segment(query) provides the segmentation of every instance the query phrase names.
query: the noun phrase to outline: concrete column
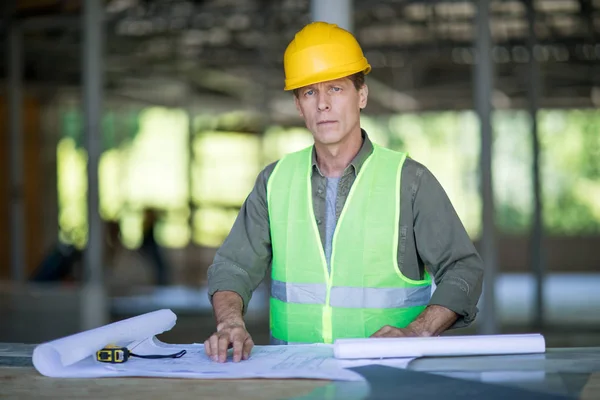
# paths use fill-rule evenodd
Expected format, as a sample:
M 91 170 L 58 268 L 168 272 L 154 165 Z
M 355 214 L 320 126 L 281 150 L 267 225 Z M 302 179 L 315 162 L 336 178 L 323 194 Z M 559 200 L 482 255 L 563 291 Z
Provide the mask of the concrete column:
M 103 105 L 103 72 L 104 68 L 103 51 L 104 38 L 103 19 L 104 12 L 103 7 L 104 2 L 100 0 L 85 0 L 83 10 L 83 45 L 82 49 L 83 61 L 83 86 L 84 134 L 88 156 L 87 172 L 88 180 L 88 241 L 84 256 L 84 285 L 82 295 L 82 329 L 89 329 L 106 324 L 108 320 L 108 303 L 104 285 L 103 272 L 104 265 L 103 258 L 103 227 L 99 212 L 98 173 L 99 158 L 102 150 L 102 140 L 101 122 Z
M 23 128 L 22 124 L 23 116 L 22 108 L 23 104 L 22 88 L 23 62 L 23 38 L 21 26 L 17 21 L 11 18 L 9 23 L 7 60 L 8 72 L 8 102 L 9 146 L 10 183 L 11 193 L 9 197 L 10 205 L 10 234 L 11 242 L 10 254 L 11 276 L 14 283 L 23 283 L 25 279 L 25 236 L 24 177 L 24 163 Z M 8 11 L 12 13 L 14 8 Z
M 541 187 L 540 166 L 540 146 L 538 132 L 537 116 L 540 99 L 540 75 L 539 64 L 535 57 L 534 51 L 537 41 L 535 30 L 535 8 L 533 0 L 526 0 L 526 6 L 529 29 L 528 44 L 530 57 L 529 62 L 529 75 L 528 79 L 529 85 L 529 110 L 531 121 L 532 159 L 532 176 L 534 205 L 530 247 L 531 255 L 531 265 L 535 280 L 534 305 L 533 310 L 534 314 L 533 323 L 534 329 L 538 330 L 543 327 L 544 315 L 544 306 L 543 302 L 544 292 L 544 278 L 545 272 L 542 248 L 543 230 Z
M 492 106 L 493 72 L 491 58 L 491 40 L 489 6 L 489 0 L 477 0 L 478 10 L 476 20 L 476 52 L 474 96 L 476 110 L 480 121 L 481 139 L 480 170 L 480 187 L 482 202 L 482 222 L 481 255 L 485 265 L 485 272 L 479 330 L 481 334 L 492 334 L 497 332 L 497 325 L 494 288 L 496 279 L 497 261 L 495 230 L 495 220 L 492 173 L 492 129 L 491 120 Z
M 311 21 L 322 21 L 336 24 L 341 27 L 351 32 L 353 31 L 353 0 L 311 0 Z

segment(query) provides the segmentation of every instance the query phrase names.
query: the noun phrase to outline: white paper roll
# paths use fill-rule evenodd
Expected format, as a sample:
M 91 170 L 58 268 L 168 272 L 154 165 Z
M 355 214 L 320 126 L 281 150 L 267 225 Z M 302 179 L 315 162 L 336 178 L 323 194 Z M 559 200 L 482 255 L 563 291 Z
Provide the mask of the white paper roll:
M 463 356 L 545 353 L 545 341 L 543 336 L 539 334 L 521 334 L 519 335 L 487 335 L 404 338 L 374 338 L 352 339 L 337 339 L 334 344 L 334 357 L 341 359 L 393 358 L 435 356 Z
M 176 324 L 176 315 L 170 310 L 165 309 L 145 314 L 72 335 L 38 345 L 33 351 L 33 365 L 43 375 L 53 377 L 73 376 L 72 372 L 67 373 L 65 370 L 70 366 L 93 354 L 108 344 L 114 344 L 124 346 L 136 341 L 145 339 L 169 330 Z

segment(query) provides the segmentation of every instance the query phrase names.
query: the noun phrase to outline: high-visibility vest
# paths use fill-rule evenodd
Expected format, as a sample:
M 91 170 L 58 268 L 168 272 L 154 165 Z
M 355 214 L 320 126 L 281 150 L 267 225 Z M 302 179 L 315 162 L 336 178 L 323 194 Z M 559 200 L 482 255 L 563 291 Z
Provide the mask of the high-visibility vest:
M 374 151 L 364 163 L 354 182 L 337 223 L 333 238 L 329 273 L 313 210 L 311 177 L 312 171 L 312 147 L 287 155 L 278 162 L 267 184 L 267 196 L 272 246 L 272 276 L 270 306 L 270 326 L 273 343 L 331 343 L 338 338 L 361 338 L 368 337 L 385 325 L 404 328 L 419 315 L 429 302 L 431 295 L 431 277 L 426 273 L 424 280 L 413 280 L 404 276 L 398 267 L 397 254 L 399 234 L 401 170 L 407 155 L 374 145 Z

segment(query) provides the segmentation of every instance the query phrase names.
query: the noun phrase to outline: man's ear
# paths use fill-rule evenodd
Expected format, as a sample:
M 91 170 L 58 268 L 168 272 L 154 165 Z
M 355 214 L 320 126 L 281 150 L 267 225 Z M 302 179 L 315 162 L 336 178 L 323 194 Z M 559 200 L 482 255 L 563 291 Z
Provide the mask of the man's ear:
M 298 97 L 294 95 L 294 100 L 296 108 L 299 114 L 303 119 L 304 117 L 302 110 L 301 110 Z
M 366 108 L 368 97 L 368 87 L 366 84 L 362 84 L 364 85 L 359 90 L 359 107 L 361 110 L 365 108 Z

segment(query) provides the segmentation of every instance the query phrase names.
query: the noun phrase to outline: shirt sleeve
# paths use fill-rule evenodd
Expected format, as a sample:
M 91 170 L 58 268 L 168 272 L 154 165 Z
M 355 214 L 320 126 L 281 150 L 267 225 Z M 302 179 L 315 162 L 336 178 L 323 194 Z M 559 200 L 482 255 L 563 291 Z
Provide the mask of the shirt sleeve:
M 439 305 L 447 308 L 458 314 L 459 318 L 452 328 L 458 328 L 467 326 L 473 322 L 477 313 L 477 303 L 481 294 L 484 270 L 482 261 L 442 186 L 426 167 L 414 198 L 414 231 L 418 254 L 434 278 L 436 289 L 430 301 L 430 305 Z
M 232 291 L 238 293 L 243 301 L 243 313 L 245 313 L 253 292 L 264 278 L 271 262 L 272 254 L 266 190 L 268 178 L 274 169 L 275 163 L 265 168 L 259 175 L 251 192 L 243 204 L 231 230 L 224 242 L 217 251 L 212 264 L 208 270 L 208 292 L 211 303 L 213 294 L 218 291 Z

